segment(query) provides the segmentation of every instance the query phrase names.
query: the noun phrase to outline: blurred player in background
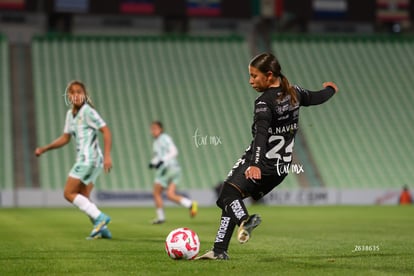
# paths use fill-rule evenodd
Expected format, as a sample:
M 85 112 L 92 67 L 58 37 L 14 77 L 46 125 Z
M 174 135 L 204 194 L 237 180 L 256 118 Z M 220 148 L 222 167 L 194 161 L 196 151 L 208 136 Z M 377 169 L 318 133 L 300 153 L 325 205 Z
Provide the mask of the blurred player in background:
M 222 213 L 219 227 L 212 250 L 201 256 L 197 259 L 225 260 L 229 258 L 227 252 L 231 237 L 236 226 L 238 224 L 237 240 L 243 244 L 249 240 L 252 230 L 261 223 L 261 218 L 256 213 L 250 216 L 243 201 L 244 198 L 251 197 L 255 200 L 260 199 L 283 181 L 288 173 L 291 162 L 295 135 L 298 129 L 299 110 L 300 106 L 318 105 L 326 101 L 339 90 L 334 82 L 323 82 L 323 90 L 312 92 L 297 86 L 291 86 L 287 78 L 282 74 L 279 62 L 275 56 L 269 53 L 263 53 L 252 59 L 249 65 L 249 84 L 261 95 L 255 100 L 254 117 L 252 128 L 253 141 L 244 154 L 237 162 L 229 174 L 223 185 L 216 204 L 222 209 Z
M 69 143 L 72 135 L 76 142 L 76 147 L 77 155 L 76 162 L 69 173 L 64 190 L 64 195 L 65 199 L 72 203 L 89 216 L 94 225 L 93 229 L 88 238 L 111 238 L 112 236 L 107 226 L 111 218 L 99 210 L 95 204 L 91 202 L 89 198 L 95 182 L 102 171 L 108 172 L 112 169 L 111 148 L 112 141 L 110 129 L 94 108 L 83 83 L 79 81 L 71 81 L 67 87 L 65 93 L 72 107 L 67 113 L 63 134 L 51 143 L 45 146 L 36 148 L 35 152 L 36 156 L 40 156 L 47 151 L 59 148 Z M 102 155 L 97 135 L 99 130 L 103 134 L 104 154 Z
M 163 132 L 163 127 L 162 123 L 158 121 L 154 121 L 151 125 L 151 133 L 154 139 L 153 146 L 153 153 L 154 155 L 148 167 L 156 170 L 153 193 L 156 209 L 157 218 L 153 220 L 152 224 L 160 224 L 165 222 L 165 215 L 163 205 L 162 193 L 165 188 L 167 192 L 166 194 L 168 199 L 189 209 L 191 218 L 192 217 L 196 216 L 198 207 L 196 201 L 192 201 L 186 197 L 176 194 L 176 186 L 179 182 L 181 177 L 181 169 L 177 160 L 178 151 L 171 137 L 167 134 Z

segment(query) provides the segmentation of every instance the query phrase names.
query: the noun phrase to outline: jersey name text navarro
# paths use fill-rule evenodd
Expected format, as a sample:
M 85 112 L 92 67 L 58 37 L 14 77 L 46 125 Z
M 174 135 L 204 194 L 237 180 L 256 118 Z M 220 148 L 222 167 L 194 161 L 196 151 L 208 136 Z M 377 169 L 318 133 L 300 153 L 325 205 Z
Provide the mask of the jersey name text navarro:
M 298 127 L 297 123 L 293 123 L 288 125 L 277 127 L 275 127 L 273 131 L 273 128 L 269 128 L 268 133 L 275 135 L 278 134 L 282 134 L 293 131 L 298 129 Z

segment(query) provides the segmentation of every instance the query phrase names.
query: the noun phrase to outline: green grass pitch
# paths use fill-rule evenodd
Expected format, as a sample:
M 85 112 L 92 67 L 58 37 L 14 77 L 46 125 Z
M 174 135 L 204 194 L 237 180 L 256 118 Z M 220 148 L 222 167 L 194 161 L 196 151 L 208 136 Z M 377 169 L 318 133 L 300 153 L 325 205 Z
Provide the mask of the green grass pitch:
M 91 225 L 86 216 L 75 208 L 27 209 L 0 209 L 0 275 L 200 275 L 337 275 L 405 275 L 414 274 L 414 206 L 338 206 L 316 207 L 286 207 L 254 205 L 249 207 L 250 213 L 259 213 L 263 220 L 261 225 L 253 231 L 251 240 L 244 245 L 238 244 L 234 235 L 229 249 L 230 261 L 177 261 L 169 259 L 164 249 L 164 241 L 170 230 L 179 227 L 188 227 L 196 231 L 201 241 L 200 255 L 211 247 L 217 230 L 220 212 L 218 208 L 200 208 L 200 214 L 192 220 L 185 209 L 172 207 L 165 209 L 168 221 L 162 225 L 151 225 L 150 221 L 155 212 L 153 208 L 101 208 L 113 218 L 109 226 L 114 236 L 113 240 L 97 240 L 89 241 L 85 239 L 91 229 Z

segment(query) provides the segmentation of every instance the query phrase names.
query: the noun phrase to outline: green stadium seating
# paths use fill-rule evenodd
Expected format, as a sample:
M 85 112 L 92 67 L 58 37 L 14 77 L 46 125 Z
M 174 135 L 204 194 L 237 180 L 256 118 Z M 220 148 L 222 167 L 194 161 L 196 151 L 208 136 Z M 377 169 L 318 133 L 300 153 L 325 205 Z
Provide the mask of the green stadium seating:
M 251 140 L 250 128 L 254 100 L 257 94 L 249 87 L 247 65 L 250 57 L 246 41 L 236 37 L 215 38 L 195 37 L 37 37 L 32 44 L 34 83 L 36 98 L 36 118 L 39 144 L 45 144 L 61 134 L 67 108 L 63 96 L 66 83 L 73 79 L 85 81 L 97 108 L 112 130 L 114 143 L 113 152 L 114 169 L 110 174 L 99 177 L 98 189 L 115 190 L 152 189 L 153 173 L 147 168 L 153 146 L 148 126 L 152 120 L 161 120 L 177 144 L 180 153 L 179 160 L 183 168 L 182 188 L 211 188 L 223 179 Z M 409 125 L 414 117 L 410 104 L 414 97 L 409 89 L 413 60 L 414 40 L 410 38 L 354 37 L 301 37 L 280 36 L 273 41 L 273 48 L 280 60 L 285 74 L 291 82 L 312 90 L 319 90 L 323 81 L 333 80 L 340 86 L 340 92 L 324 106 L 301 108 L 300 129 L 302 142 L 306 142 L 307 152 L 303 143 L 296 144 L 298 162 L 303 164 L 309 182 L 313 185 L 318 182 L 310 170 L 315 167 L 321 178 L 320 185 L 333 188 L 378 188 L 399 187 L 410 182 L 409 167 L 413 162 L 410 152 L 410 141 L 414 131 Z M 74 145 L 52 152 L 40 159 L 41 187 L 52 189 L 62 188 L 67 174 L 74 161 Z M 286 188 L 298 187 L 300 182 L 296 175 L 290 175 L 281 187 Z M 196 144 L 193 136 L 197 133 L 204 139 L 205 145 Z
M 0 151 L 2 158 L 0 158 L 0 169 L 2 177 L 2 181 L 0 183 L 0 189 L 13 189 L 13 158 L 9 158 L 13 156 L 12 143 L 12 128 L 11 103 L 10 76 L 9 72 L 10 68 L 9 61 L 9 55 L 8 42 L 5 36 L 0 34 L 0 100 L 2 114 L 0 122 L 0 128 L 2 131 L 0 137 L 0 145 L 1 149 Z
M 98 188 L 119 190 L 138 189 L 152 189 L 153 173 L 147 168 L 152 154 L 152 140 L 149 130 L 151 121 L 160 120 L 164 123 L 166 132 L 173 137 L 179 150 L 179 157 L 183 170 L 182 188 L 211 188 L 224 179 L 251 140 L 250 125 L 252 121 L 253 103 L 257 93 L 249 87 L 247 67 L 249 56 L 246 44 L 241 38 L 165 37 L 114 38 L 102 37 L 50 38 L 40 37 L 33 41 L 34 74 L 39 143 L 46 143 L 61 134 L 67 107 L 62 97 L 67 81 L 79 78 L 86 83 L 98 110 L 107 122 L 113 133 L 113 156 L 114 168 L 110 175 L 100 177 Z M 59 152 L 51 152 L 49 156 L 42 158 L 40 165 L 42 187 L 61 188 L 74 159 L 74 152 L 71 146 Z

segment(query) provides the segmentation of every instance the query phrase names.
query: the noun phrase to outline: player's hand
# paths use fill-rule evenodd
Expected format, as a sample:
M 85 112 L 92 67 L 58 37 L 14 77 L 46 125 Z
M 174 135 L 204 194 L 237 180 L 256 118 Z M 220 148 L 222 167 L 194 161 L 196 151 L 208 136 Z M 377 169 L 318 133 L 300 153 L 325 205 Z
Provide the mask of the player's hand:
M 104 165 L 104 171 L 105 173 L 109 173 L 111 171 L 112 167 L 112 161 L 111 156 L 105 156 L 104 158 L 104 162 L 103 167 Z
M 245 173 L 246 179 L 261 179 L 261 169 L 258 167 L 254 166 L 250 166 L 246 169 Z
M 40 147 L 39 147 L 35 149 L 35 155 L 38 157 L 44 153 L 45 151 Z
M 161 161 L 159 162 L 154 166 L 156 169 L 160 168 L 163 164 L 165 162 Z
M 162 166 L 163 162 L 164 161 L 160 161 L 156 164 L 150 163 L 149 166 L 150 169 L 154 169 L 153 168 L 157 169 Z
M 329 86 L 333 88 L 334 88 L 336 94 L 337 91 L 338 93 L 338 88 L 336 84 L 333 82 L 324 82 L 323 85 L 324 89 L 325 88 Z

